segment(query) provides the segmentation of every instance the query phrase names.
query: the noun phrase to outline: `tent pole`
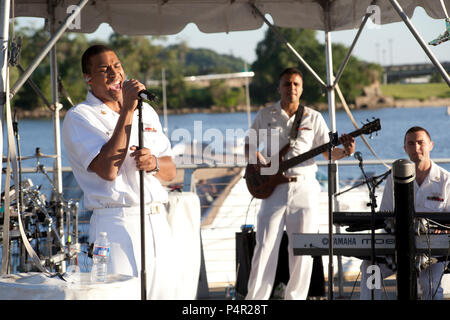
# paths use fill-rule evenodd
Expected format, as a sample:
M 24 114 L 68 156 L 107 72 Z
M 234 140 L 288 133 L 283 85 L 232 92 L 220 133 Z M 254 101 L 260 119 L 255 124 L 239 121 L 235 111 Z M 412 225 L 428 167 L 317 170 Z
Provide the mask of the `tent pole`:
M 329 247 L 328 280 L 328 299 L 333 301 L 333 287 L 334 277 L 333 254 L 333 216 L 334 198 L 333 196 L 336 191 L 335 186 L 336 186 L 337 166 L 336 161 L 331 160 L 331 153 L 329 154 L 328 175 L 328 199 L 329 241 Z M 331 41 L 330 35 L 328 29 L 325 32 L 325 49 L 326 63 L 327 81 L 328 85 L 327 88 L 328 106 L 331 134 L 336 134 L 335 111 L 335 96 L 334 91 L 331 85 L 333 80 L 332 62 Z M 332 140 L 332 136 L 330 134 L 330 141 Z
M 53 181 L 54 187 L 57 193 L 53 192 L 53 200 L 56 204 L 57 220 L 56 228 L 61 240 L 61 243 L 65 244 L 64 229 L 64 217 L 63 206 L 61 198 L 63 191 L 62 180 L 61 157 L 60 125 L 60 109 L 62 109 L 62 105 L 59 101 L 58 78 L 58 69 L 56 51 L 56 42 L 55 45 L 51 47 L 50 54 L 51 91 L 52 95 L 52 112 L 54 136 L 54 148 L 56 156 L 53 167 L 54 168 L 53 177 Z M 50 36 L 53 37 L 56 32 L 56 18 L 54 12 L 55 8 L 53 5 L 50 9 L 51 14 L 49 18 L 49 26 Z M 61 268 L 60 272 L 66 272 L 66 265 L 64 260 L 61 264 Z
M 422 48 L 427 55 L 431 61 L 436 67 L 448 85 L 450 86 L 450 78 L 449 76 L 438 60 L 417 31 L 413 25 L 411 21 L 405 13 L 400 5 L 397 0 L 390 0 L 392 5 L 399 15 Z
M 345 58 L 344 59 L 336 75 L 336 77 L 333 84 L 333 87 L 335 87 L 339 81 L 346 66 L 350 58 L 354 48 L 359 38 L 361 33 L 365 26 L 369 18 L 373 13 L 367 13 L 364 18 L 363 22 L 362 22 L 354 39 Z
M 328 281 L 328 299 L 333 301 L 334 297 L 333 287 L 334 283 L 333 247 L 333 213 L 336 202 L 335 194 L 336 194 L 338 186 L 338 168 L 337 161 L 331 159 L 331 148 L 330 148 L 329 153 L 328 176 L 328 196 L 329 244 L 329 250 Z M 324 6 L 325 34 L 325 53 L 326 63 L 327 85 L 326 89 L 327 91 L 329 116 L 330 122 L 330 137 L 331 147 L 333 144 L 333 140 L 337 139 L 335 108 L 335 93 L 333 85 L 334 81 L 332 50 L 332 46 L 330 30 L 329 11 L 329 4 L 327 1 Z M 342 270 L 340 262 L 340 257 L 338 256 L 339 291 L 342 296 Z
M 165 68 L 162 68 L 162 84 L 163 102 L 163 106 L 164 124 L 164 128 L 163 130 L 167 137 L 169 137 L 168 127 L 167 108 L 166 88 L 166 79 L 165 74 L 166 76 Z
M 1 0 L 0 33 L 1 48 L 0 53 L 1 74 L 0 81 L 0 106 L 1 110 L 0 135 L 1 136 L 0 143 L 0 149 L 1 155 L 0 160 L 0 164 L 2 164 L 3 154 L 3 126 L 5 110 L 7 106 L 7 101 L 8 97 L 7 93 L 8 87 L 8 71 L 9 27 L 10 5 L 10 0 Z M 9 262 L 9 244 L 10 232 L 9 224 L 10 226 L 9 211 L 5 209 L 4 215 L 3 230 L 2 255 L 0 275 L 7 274 Z M 3 174 L 0 178 L 0 190 L 1 190 Z
M 0 35 L 1 48 L 0 51 L 1 76 L 0 81 L 0 105 L 1 111 L 0 134 L 1 137 L 0 142 L 0 149 L 1 155 L 0 160 L 0 164 L 2 164 L 3 152 L 3 125 L 4 109 L 6 105 L 7 93 L 7 83 L 9 80 L 7 74 L 8 63 L 9 35 L 9 27 L 10 5 L 10 0 L 1 0 Z M 0 191 L 2 184 L 2 180 L 0 177 Z
M 340 79 L 342 75 L 343 71 L 347 64 L 350 58 L 354 48 L 359 38 L 361 33 L 365 26 L 368 20 L 373 14 L 373 12 L 366 12 L 366 14 L 362 22 L 354 39 L 345 58 L 344 59 L 337 73 L 336 77 L 334 81 L 333 87 L 337 87 L 336 86 Z M 373 0 L 375 1 L 372 1 L 371 5 L 375 5 L 377 1 L 378 0 Z
M 246 102 L 247 112 L 248 126 L 249 130 L 251 127 L 251 110 L 249 89 L 249 79 L 247 76 L 245 79 L 245 84 Z M 245 62 L 245 72 L 248 72 L 248 69 L 247 62 Z
M 17 92 L 25 83 L 32 73 L 39 65 L 42 60 L 46 57 L 50 50 L 56 43 L 60 38 L 68 27 L 72 24 L 75 19 L 80 13 L 83 7 L 87 4 L 89 0 L 80 0 L 79 4 L 77 5 L 78 9 L 72 12 L 72 14 L 68 15 L 65 20 L 61 25 L 55 32 L 54 34 L 44 47 L 38 56 L 32 61 L 30 65 L 25 71 L 19 78 L 11 89 L 10 92 L 10 98 L 12 98 Z
M 301 56 L 284 37 L 265 17 L 260 11 L 253 3 L 249 3 L 249 4 L 255 12 L 256 13 L 260 16 L 269 28 L 273 31 L 280 41 L 286 45 L 297 57 L 305 67 L 316 79 L 323 87 L 326 87 L 326 85 L 322 79 L 319 76 L 309 65 Z

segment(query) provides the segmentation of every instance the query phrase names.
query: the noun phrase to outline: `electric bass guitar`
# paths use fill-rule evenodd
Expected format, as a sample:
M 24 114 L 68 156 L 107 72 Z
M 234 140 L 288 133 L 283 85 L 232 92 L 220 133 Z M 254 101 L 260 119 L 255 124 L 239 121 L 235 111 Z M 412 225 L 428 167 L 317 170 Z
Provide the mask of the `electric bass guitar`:
M 264 199 L 270 196 L 277 185 L 284 183 L 290 182 L 291 178 L 286 176 L 284 172 L 293 167 L 326 151 L 329 150 L 331 142 L 329 142 L 304 153 L 287 160 L 284 160 L 285 154 L 289 151 L 290 147 L 289 143 L 284 146 L 280 151 L 278 155 L 279 159 L 279 168 L 276 174 L 272 175 L 267 175 L 261 174 L 261 168 L 266 167 L 270 167 L 271 163 L 265 164 L 258 163 L 254 164 L 247 164 L 246 168 L 245 177 L 248 190 L 253 197 L 260 199 Z M 357 137 L 362 134 L 370 134 L 381 129 L 380 120 L 376 119 L 371 122 L 366 124 L 361 128 L 350 133 L 349 135 L 353 137 Z M 341 139 L 338 139 L 337 145 L 342 144 Z

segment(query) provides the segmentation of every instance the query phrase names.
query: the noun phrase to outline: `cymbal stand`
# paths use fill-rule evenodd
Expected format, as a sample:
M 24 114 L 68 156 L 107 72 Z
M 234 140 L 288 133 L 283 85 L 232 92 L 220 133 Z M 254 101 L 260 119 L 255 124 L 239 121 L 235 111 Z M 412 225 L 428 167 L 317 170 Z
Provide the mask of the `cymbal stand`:
M 17 157 L 18 165 L 18 171 L 19 193 L 16 199 L 17 204 L 18 202 L 18 211 L 19 209 L 18 216 L 25 211 L 24 202 L 23 190 L 22 173 L 22 161 L 21 157 L 20 138 L 18 125 L 17 114 L 17 110 L 15 110 L 14 113 L 13 121 L 12 125 L 14 134 L 16 140 L 16 144 L 18 159 Z M 26 254 L 25 252 L 26 250 L 22 240 L 19 238 L 17 241 L 20 257 L 21 255 L 21 262 L 20 264 L 24 263 Z
M 63 195 L 58 192 L 53 180 L 49 176 L 46 170 L 44 165 L 39 163 L 39 152 L 37 147 L 36 154 L 37 163 L 36 166 L 36 172 L 42 173 L 46 178 L 50 184 L 52 190 L 56 197 L 57 205 L 69 210 L 65 214 L 70 215 L 72 211 L 72 203 L 68 202 L 64 199 Z M 34 204 L 38 205 L 42 212 L 46 215 L 46 219 L 49 223 L 49 229 L 55 236 L 62 252 L 65 252 L 65 247 L 58 232 L 56 227 L 51 217 L 46 209 L 41 202 Z M 67 225 L 67 232 L 70 233 L 70 225 Z M 49 257 L 52 255 L 49 251 Z
M 24 211 L 23 202 L 22 179 L 22 165 L 21 154 L 20 141 L 20 137 L 18 127 L 17 114 L 15 109 L 14 116 L 13 125 L 13 129 L 16 140 L 17 150 L 18 160 L 18 164 L 19 176 L 18 174 L 19 180 L 19 196 L 17 200 L 15 201 L 19 201 L 19 207 L 21 212 L 23 212 Z

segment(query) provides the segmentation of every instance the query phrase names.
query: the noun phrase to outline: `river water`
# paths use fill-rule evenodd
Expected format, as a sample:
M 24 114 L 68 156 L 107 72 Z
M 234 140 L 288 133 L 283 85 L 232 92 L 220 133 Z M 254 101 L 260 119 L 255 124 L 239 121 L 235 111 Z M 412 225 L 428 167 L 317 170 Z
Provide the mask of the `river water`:
M 393 159 L 406 158 L 403 148 L 403 137 L 406 130 L 412 126 L 422 126 L 428 130 L 435 144 L 432 153 L 432 158 L 450 158 L 450 117 L 447 113 L 447 107 L 442 107 L 398 108 L 388 108 L 372 110 L 357 110 L 352 112 L 355 119 L 359 126 L 375 118 L 379 118 L 381 123 L 381 130 L 373 135 L 371 139 L 367 139 L 378 156 L 383 159 Z M 169 115 L 167 119 L 168 127 L 168 135 L 174 145 L 179 142 L 187 142 L 194 139 L 198 141 L 200 138 L 206 144 L 221 135 L 226 138 L 230 131 L 232 137 L 239 139 L 243 138 L 248 127 L 248 117 L 246 112 L 241 113 L 233 113 L 211 114 L 207 113 L 176 115 Z M 18 126 L 21 156 L 28 156 L 34 154 L 37 147 L 44 154 L 54 154 L 54 137 L 52 120 L 19 119 Z M 336 115 L 336 128 L 339 135 L 350 132 L 355 130 L 347 114 L 340 110 Z M 25 178 L 30 177 L 35 185 L 41 185 L 41 191 L 48 195 L 51 191 L 50 184 L 42 174 L 24 174 Z M 341 166 L 339 170 L 339 179 L 353 179 L 361 175 L 360 168 L 356 165 L 347 167 Z M 361 152 L 364 159 L 375 159 L 361 139 L 357 138 L 356 150 Z M 372 166 L 366 170 L 375 174 L 380 174 L 387 170 L 382 165 Z M 28 167 L 35 168 L 37 164 L 36 158 L 22 161 L 22 167 Z M 53 165 L 53 159 L 40 158 L 39 163 L 50 169 Z M 80 265 L 83 270 L 88 270 L 89 259 L 80 257 Z M 65 153 L 64 145 L 62 145 L 62 166 L 69 166 Z M 330 121 L 328 112 L 322 112 L 324 118 L 330 128 Z M 326 180 L 326 166 L 320 169 Z M 4 135 L 4 154 L 5 156 L 7 139 Z M 442 164 L 446 169 L 450 171 L 450 164 Z M 253 112 L 251 116 L 251 122 L 257 113 Z M 86 230 L 79 231 L 87 233 L 87 226 L 83 225 Z M 164 124 L 164 120 L 161 116 L 161 123 Z M 324 160 L 319 155 L 318 160 Z M 4 185 L 4 177 L 3 176 L 2 189 Z
M 366 139 L 379 157 L 392 159 L 405 158 L 406 156 L 403 150 L 403 137 L 406 130 L 415 125 L 422 126 L 428 130 L 435 144 L 432 154 L 433 158 L 445 158 L 450 157 L 450 117 L 447 113 L 447 107 L 397 108 L 387 108 L 371 110 L 356 110 L 351 112 L 359 126 L 375 118 L 379 118 L 381 123 L 381 130 Z M 230 113 L 212 114 L 206 113 L 175 115 L 169 115 L 167 119 L 168 127 L 168 135 L 174 145 L 179 142 L 185 142 L 202 139 L 204 144 L 209 144 L 219 135 L 223 136 L 224 141 L 229 137 L 243 138 L 248 127 L 248 117 L 246 112 L 241 113 Z M 18 125 L 19 131 L 21 154 L 25 156 L 33 154 L 38 146 L 43 154 L 54 154 L 54 137 L 52 120 L 41 120 L 19 119 Z M 339 135 L 351 132 L 355 130 L 347 114 L 340 110 L 336 115 L 336 129 Z M 361 152 L 364 159 L 376 159 L 362 141 L 358 137 L 356 150 Z M 22 161 L 22 167 L 36 167 L 36 159 Z M 62 166 L 69 166 L 65 153 L 64 145 L 62 143 Z M 53 162 L 51 159 L 39 159 L 47 167 L 51 167 Z M 323 116 L 330 128 L 330 121 L 328 112 L 322 112 Z M 349 170 L 349 175 L 357 174 L 359 169 L 355 168 Z M 6 138 L 4 138 L 4 155 L 6 151 Z M 251 116 L 251 122 L 257 113 L 253 112 Z M 442 165 L 449 170 L 449 165 Z M 161 124 L 165 122 L 161 116 Z M 324 160 L 319 155 L 318 160 Z

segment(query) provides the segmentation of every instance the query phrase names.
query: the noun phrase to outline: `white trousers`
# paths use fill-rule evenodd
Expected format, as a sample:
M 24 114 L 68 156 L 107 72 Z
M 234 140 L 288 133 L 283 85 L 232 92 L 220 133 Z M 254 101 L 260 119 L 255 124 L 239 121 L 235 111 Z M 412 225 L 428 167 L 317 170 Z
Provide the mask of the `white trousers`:
M 419 273 L 418 281 L 422 292 L 422 300 L 443 300 L 443 289 L 439 284 L 444 268 L 444 263 L 440 262 L 432 265 L 430 267 L 423 270 Z M 371 272 L 367 273 L 367 268 L 371 265 L 371 261 L 367 260 L 364 260 L 361 265 L 361 271 L 360 296 L 360 300 L 371 300 L 371 289 L 368 289 L 367 282 L 372 274 Z M 395 273 L 385 264 L 379 264 L 382 279 L 384 279 Z M 380 300 L 387 299 L 383 291 L 382 285 L 380 289 L 374 289 L 374 300 Z
M 108 264 L 108 273 L 129 275 L 139 277 L 139 293 L 136 297 L 140 297 L 141 271 L 141 239 L 140 216 L 140 206 L 125 208 L 107 208 L 94 210 L 90 223 L 89 236 L 90 242 L 93 243 L 100 232 L 107 232 L 107 236 L 110 243 L 110 256 Z M 175 288 L 176 284 L 174 280 L 173 263 L 174 255 L 171 231 L 167 219 L 167 215 L 164 205 L 159 205 L 159 213 L 150 214 L 151 209 L 146 206 L 145 229 L 146 267 L 147 299 L 174 299 Z
M 311 256 L 293 256 L 292 233 L 302 233 L 317 232 L 318 227 L 315 221 L 318 213 L 320 186 L 314 174 L 298 176 L 297 181 L 278 185 L 270 197 L 262 201 L 260 210 L 257 217 L 256 234 L 256 242 L 248 284 L 248 293 L 245 299 L 269 299 L 272 291 L 276 273 L 280 243 L 285 226 L 289 240 L 288 251 L 290 279 L 285 290 L 285 299 L 294 299 L 305 300 L 307 296 L 311 277 L 313 261 Z

